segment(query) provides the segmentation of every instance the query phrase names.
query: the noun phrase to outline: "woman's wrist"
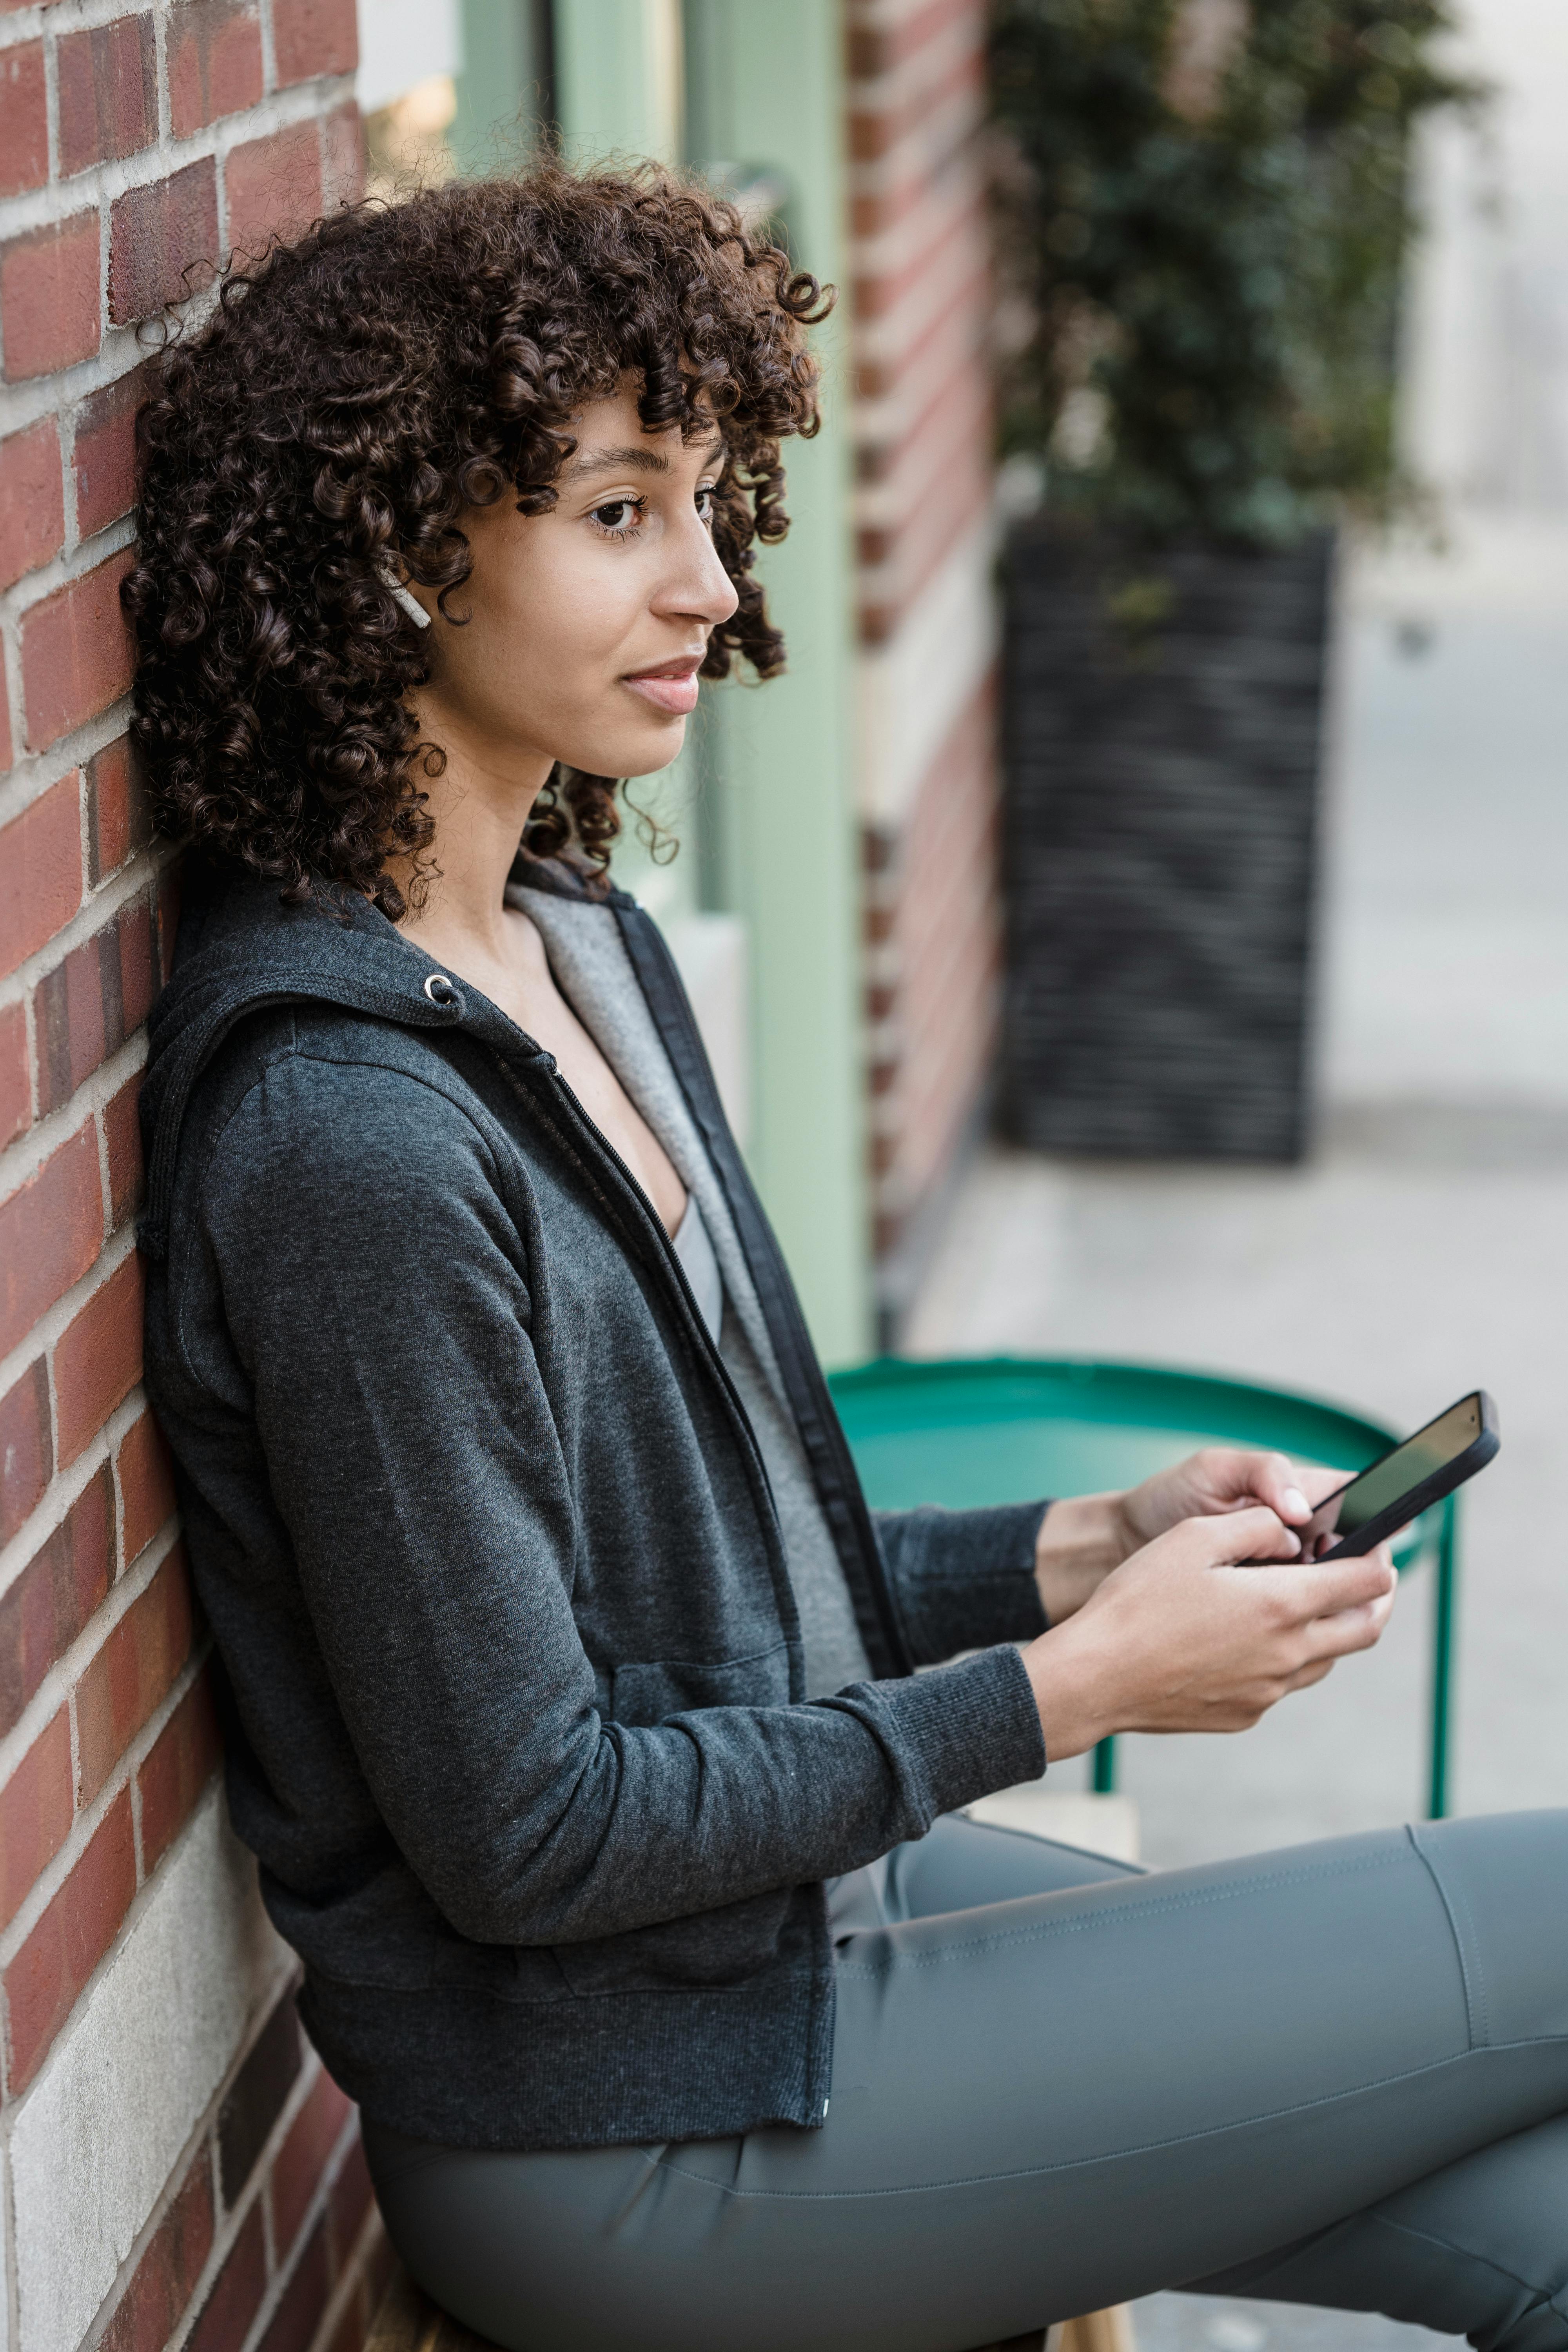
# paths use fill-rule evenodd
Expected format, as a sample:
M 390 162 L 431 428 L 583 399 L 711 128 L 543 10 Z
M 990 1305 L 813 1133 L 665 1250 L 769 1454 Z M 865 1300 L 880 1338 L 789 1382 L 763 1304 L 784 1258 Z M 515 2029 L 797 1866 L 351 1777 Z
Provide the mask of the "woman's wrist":
M 1022 1653 L 1039 1717 L 1048 1764 L 1089 1751 L 1118 1727 L 1111 1664 L 1092 1628 L 1093 1612 L 1089 1621 L 1056 1626 L 1027 1646 Z
M 1036 1542 L 1036 1580 L 1045 1614 L 1053 1628 L 1076 1613 L 1108 1575 L 1141 1541 L 1127 1522 L 1121 1493 L 1107 1493 L 1054 1500 L 1046 1511 Z

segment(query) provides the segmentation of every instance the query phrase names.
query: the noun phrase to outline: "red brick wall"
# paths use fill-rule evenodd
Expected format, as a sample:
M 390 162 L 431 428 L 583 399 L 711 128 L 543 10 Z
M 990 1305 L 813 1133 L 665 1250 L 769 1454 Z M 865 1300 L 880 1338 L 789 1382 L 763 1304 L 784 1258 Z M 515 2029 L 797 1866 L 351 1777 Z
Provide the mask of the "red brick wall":
M 877 1203 L 876 1247 L 886 1271 L 923 1206 L 937 1203 L 966 1123 L 983 1092 L 994 1045 L 1000 919 L 996 883 L 994 688 L 989 677 L 974 691 L 933 761 L 923 788 L 899 827 L 864 827 L 873 1170 Z M 901 1293 L 889 1297 L 895 1308 L 905 1303 Z
M 984 0 L 848 0 L 850 176 L 859 619 L 864 675 L 875 701 L 863 742 L 873 1191 L 881 1294 L 895 1333 L 923 1209 L 932 1205 L 983 1093 L 994 1043 L 999 929 L 995 907 L 995 750 L 987 545 L 992 494 L 989 248 L 980 146 L 984 100 Z
M 142 1183 L 136 1108 L 145 1017 L 172 949 L 173 894 L 127 750 L 129 653 L 116 593 L 128 562 L 139 321 L 209 280 L 215 257 L 300 224 L 357 184 L 353 0 L 178 0 L 124 9 L 0 1 L 0 2113 L 16 2222 L 5 2233 L 12 2343 L 153 2352 L 186 2329 L 196 2352 L 356 2347 L 380 2255 L 353 2112 L 302 2043 L 289 1996 L 289 1961 L 261 1922 L 216 1813 L 217 1747 L 203 1630 L 194 1615 L 167 1460 L 140 1390 L 142 1279 L 132 1228 Z M 83 2121 L 112 2186 L 63 2251 L 49 2241 L 47 2208 L 71 2186 L 47 2177 L 89 2079 L 110 2104 Z M 201 1952 L 206 1920 L 219 1918 L 244 1979 L 183 1995 L 159 1956 L 173 1903 L 184 1905 L 170 1950 Z M 163 2181 L 131 2179 L 151 2144 L 174 2157 Z M 34 2128 L 58 2096 L 67 2121 L 48 2134 Z M 109 2095 L 145 2076 L 135 2113 Z M 158 2003 L 189 1997 L 195 2007 L 170 2021 Z M 169 2063 L 149 2056 L 158 2032 L 168 2032 Z

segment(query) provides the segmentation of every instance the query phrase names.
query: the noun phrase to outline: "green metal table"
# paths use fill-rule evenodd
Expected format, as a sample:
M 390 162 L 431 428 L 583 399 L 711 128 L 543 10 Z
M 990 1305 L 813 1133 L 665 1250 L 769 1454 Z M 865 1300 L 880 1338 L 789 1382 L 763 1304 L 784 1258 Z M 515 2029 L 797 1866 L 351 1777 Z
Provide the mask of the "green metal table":
M 1388 1448 L 1400 1434 L 1373 1419 L 1314 1397 L 1179 1370 L 1093 1360 L 1004 1358 L 985 1360 L 879 1360 L 832 1375 L 831 1388 L 871 1507 L 896 1509 L 929 1503 L 955 1507 L 1126 1487 L 1207 1444 L 1226 1443 L 1283 1451 L 1305 1462 L 1358 1470 Z M 1453 1680 L 1453 1642 L 1458 1568 L 1457 1497 L 1450 1496 L 1415 1523 L 1395 1553 L 1402 1574 L 1430 1561 L 1436 1571 L 1428 1783 L 1429 1813 L 1438 1819 L 1447 1811 Z M 1095 1751 L 1093 1786 L 1101 1794 L 1115 1788 L 1115 1743 L 1109 1738 Z

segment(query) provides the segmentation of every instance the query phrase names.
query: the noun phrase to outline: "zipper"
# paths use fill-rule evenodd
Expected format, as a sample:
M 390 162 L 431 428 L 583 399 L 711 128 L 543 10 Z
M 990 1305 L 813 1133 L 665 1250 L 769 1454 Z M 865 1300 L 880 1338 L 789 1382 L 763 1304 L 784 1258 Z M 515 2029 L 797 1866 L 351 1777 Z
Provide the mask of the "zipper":
M 887 1580 L 875 1534 L 849 1450 L 819 1368 L 797 1298 L 780 1259 L 778 1248 L 720 1110 L 718 1120 L 695 1096 L 674 1053 L 676 1072 L 737 1220 L 743 1252 L 761 1287 L 765 1278 L 772 1297 L 763 1302 L 817 1492 L 833 1533 L 836 1516 L 843 1519 L 872 1602 L 879 1630 L 896 1672 L 911 1673 L 914 1666 Z M 635 900 L 622 897 L 612 900 L 634 966 L 668 1049 L 672 1029 L 700 1090 L 713 1091 L 705 1052 L 678 971 L 659 930 Z M 810 1433 L 814 1425 L 830 1492 L 816 1475 Z M 747 1223 L 757 1226 L 756 1247 L 747 1245 Z M 656 1005 L 648 979 L 657 981 L 660 1003 Z
M 531 1066 L 549 1080 L 567 1115 L 567 1123 L 579 1130 L 578 1142 L 603 1158 L 630 1196 L 658 1247 L 659 1267 L 672 1279 L 688 1320 L 726 1402 L 763 1507 L 763 1528 L 771 1539 L 770 1566 L 782 1627 L 797 1657 L 792 1667 L 792 1683 L 800 1679 L 798 1612 L 788 1577 L 787 1557 L 767 1468 L 742 1402 L 697 1304 L 680 1259 L 657 1210 L 626 1163 L 588 1114 L 552 1056 L 512 1024 L 515 1034 L 531 1048 Z M 497 1056 L 510 1084 L 521 1096 L 526 1091 L 498 1050 Z

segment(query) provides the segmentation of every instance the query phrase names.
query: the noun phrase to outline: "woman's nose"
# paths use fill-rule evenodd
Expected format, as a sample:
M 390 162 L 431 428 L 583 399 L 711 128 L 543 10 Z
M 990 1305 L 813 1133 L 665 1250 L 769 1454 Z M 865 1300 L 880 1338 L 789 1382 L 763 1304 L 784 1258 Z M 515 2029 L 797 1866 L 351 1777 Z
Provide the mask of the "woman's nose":
M 738 593 L 700 518 L 695 514 L 680 533 L 680 550 L 653 605 L 657 612 L 699 617 L 710 628 L 730 618 L 738 606 Z

